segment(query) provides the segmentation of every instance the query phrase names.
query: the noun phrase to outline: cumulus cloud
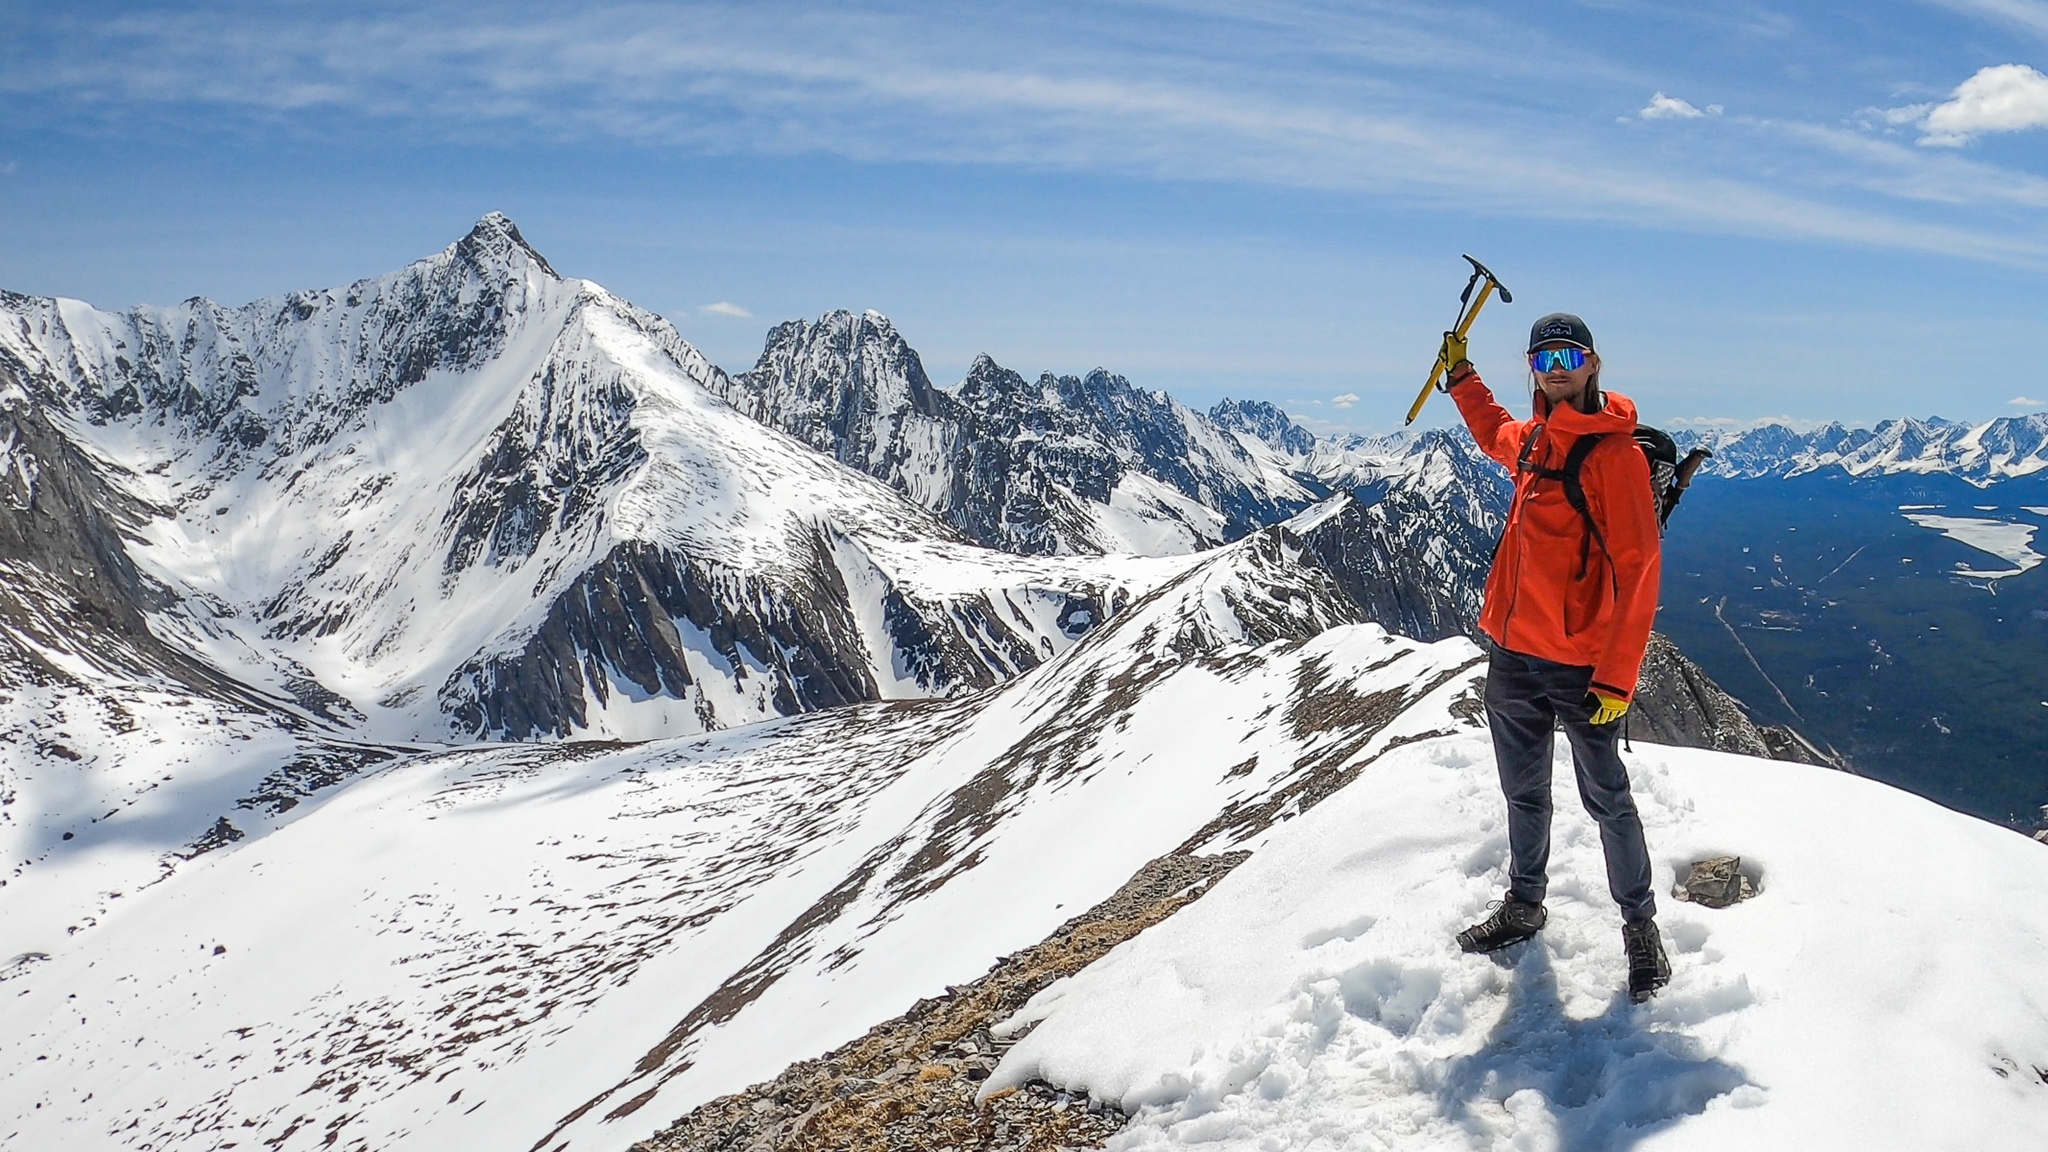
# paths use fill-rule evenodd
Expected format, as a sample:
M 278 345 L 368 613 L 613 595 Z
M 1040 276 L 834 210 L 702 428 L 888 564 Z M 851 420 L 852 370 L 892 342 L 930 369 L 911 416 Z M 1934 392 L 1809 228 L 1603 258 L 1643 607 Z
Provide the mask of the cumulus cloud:
M 1348 409 L 1354 406 L 1362 398 L 1357 394 L 1348 392 L 1331 398 L 1332 405 L 1340 409 Z
M 1643 120 L 1672 119 L 1693 119 L 1722 114 L 1722 106 L 1717 104 L 1708 105 L 1704 110 L 1682 99 L 1670 96 L 1659 91 L 1654 93 L 1650 101 L 1637 115 Z
M 739 319 L 749 319 L 753 317 L 752 313 L 738 305 L 727 301 L 719 301 L 701 306 L 698 310 L 699 315 L 705 315 Z
M 2007 401 L 2007 405 L 2018 407 L 2048 407 L 2048 402 L 2023 396 L 2017 396 Z
M 1918 124 L 1923 132 L 1918 144 L 1935 147 L 1960 147 L 1980 135 L 2048 126 L 2048 75 L 2022 63 L 1984 67 L 1957 87 L 1945 103 L 1911 105 L 1885 111 L 1885 118 L 1892 124 Z

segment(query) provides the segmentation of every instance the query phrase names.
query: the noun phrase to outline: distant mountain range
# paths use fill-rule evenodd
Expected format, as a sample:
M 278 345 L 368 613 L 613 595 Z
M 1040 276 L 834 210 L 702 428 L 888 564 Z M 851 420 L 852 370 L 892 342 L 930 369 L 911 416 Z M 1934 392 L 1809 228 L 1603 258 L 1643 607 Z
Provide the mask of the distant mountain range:
M 1940 419 L 1892 419 L 1871 428 L 1850 428 L 1834 422 L 1802 433 L 1775 423 L 1737 431 L 1677 432 L 1674 437 L 1686 445 L 1698 443 L 1716 452 L 1707 473 L 1730 478 L 1791 477 L 1836 469 L 1855 477 L 1890 475 L 1946 475 L 1980 486 L 2036 475 L 2048 467 L 2048 412 L 1970 424 Z

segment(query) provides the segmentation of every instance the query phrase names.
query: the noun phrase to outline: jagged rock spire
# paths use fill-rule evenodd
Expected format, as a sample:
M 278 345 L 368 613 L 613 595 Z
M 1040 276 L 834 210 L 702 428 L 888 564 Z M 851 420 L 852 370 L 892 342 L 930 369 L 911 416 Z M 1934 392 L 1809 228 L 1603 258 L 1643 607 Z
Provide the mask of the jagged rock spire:
M 514 221 L 502 212 L 492 211 L 480 218 L 465 237 L 456 243 L 454 250 L 458 256 L 478 264 L 507 265 L 522 254 L 550 276 L 559 279 L 559 275 L 544 257 L 527 242 Z

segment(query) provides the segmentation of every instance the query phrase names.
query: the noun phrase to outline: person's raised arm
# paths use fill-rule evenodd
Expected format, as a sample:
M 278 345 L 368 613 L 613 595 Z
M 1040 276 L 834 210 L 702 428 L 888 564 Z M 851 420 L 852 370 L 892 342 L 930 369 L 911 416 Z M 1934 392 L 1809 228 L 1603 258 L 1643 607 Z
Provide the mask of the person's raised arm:
M 1530 422 L 1516 421 L 1508 410 L 1497 401 L 1468 359 L 1455 365 L 1450 374 L 1448 389 L 1480 449 L 1513 473 Z

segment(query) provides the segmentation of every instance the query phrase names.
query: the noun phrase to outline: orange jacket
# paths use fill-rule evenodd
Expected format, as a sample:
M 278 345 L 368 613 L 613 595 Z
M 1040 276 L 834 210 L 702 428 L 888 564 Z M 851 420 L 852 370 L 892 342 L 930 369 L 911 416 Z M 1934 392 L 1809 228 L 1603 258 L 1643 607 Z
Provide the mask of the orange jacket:
M 1592 687 L 1612 696 L 1631 700 L 1657 607 L 1661 572 L 1661 541 L 1647 461 L 1631 437 L 1637 414 L 1628 397 L 1606 391 L 1604 409 L 1587 415 L 1570 406 L 1552 413 L 1541 391 L 1536 392 L 1534 418 L 1519 422 L 1497 401 L 1475 371 L 1450 392 L 1480 448 L 1511 472 L 1516 491 L 1487 583 L 1480 628 L 1503 648 L 1563 664 L 1593 667 Z M 1583 462 L 1580 477 L 1588 508 L 1606 546 L 1588 536 L 1585 520 L 1569 502 L 1561 482 L 1518 467 L 1526 441 L 1533 436 L 1529 463 L 1561 470 L 1573 443 L 1584 434 L 1606 434 Z

